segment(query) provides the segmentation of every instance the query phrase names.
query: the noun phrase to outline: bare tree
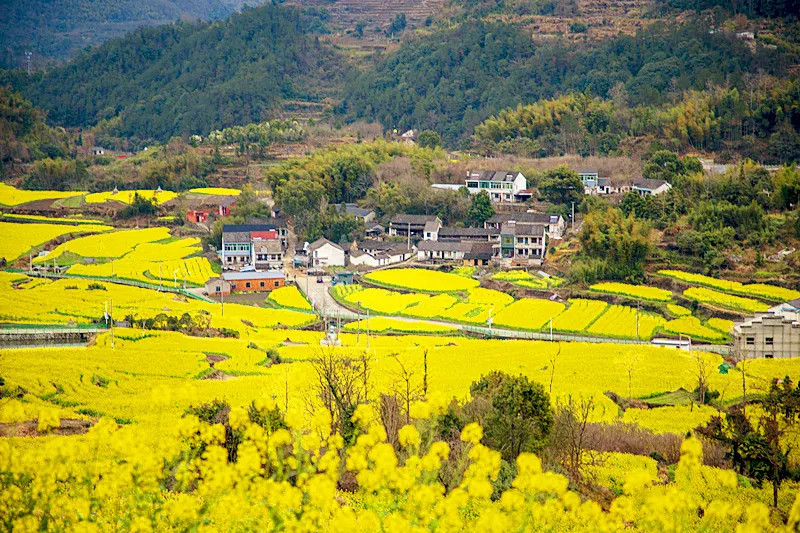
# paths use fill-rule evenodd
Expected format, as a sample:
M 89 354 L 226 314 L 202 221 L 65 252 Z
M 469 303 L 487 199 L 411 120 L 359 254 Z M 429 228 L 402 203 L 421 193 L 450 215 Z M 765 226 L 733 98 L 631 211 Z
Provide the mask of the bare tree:
M 569 395 L 566 401 L 557 401 L 555 407 L 555 414 L 549 449 L 561 466 L 570 476 L 574 481 L 582 481 L 586 476 L 586 467 L 598 465 L 602 463 L 603 453 L 597 450 L 591 430 L 590 419 L 596 408 L 594 397 L 576 399 Z
M 708 383 L 714 369 L 702 352 L 695 351 L 692 357 L 695 365 L 693 370 L 691 371 L 693 375 L 697 380 L 699 401 L 701 405 L 705 404 L 706 393 L 708 389 Z
M 632 389 L 633 375 L 635 370 L 638 363 L 638 353 L 630 352 L 627 358 L 624 363 L 628 378 L 628 402 L 630 403 L 632 400 Z
M 549 393 L 552 398 L 552 393 L 554 377 L 556 369 L 556 364 L 561 351 L 561 343 L 562 342 L 558 341 L 558 347 L 555 353 L 550 355 L 549 359 L 550 365 L 550 372 Z
M 404 416 L 406 424 L 410 423 L 410 409 L 412 403 L 423 398 L 425 386 L 422 380 L 421 372 L 415 370 L 414 365 L 404 363 L 398 354 L 391 355 L 397 363 L 398 369 L 392 373 L 394 388 L 394 393 L 398 401 Z
M 319 402 L 332 413 L 332 431 L 339 431 L 346 440 L 352 435 L 353 427 L 351 419 L 357 405 L 367 402 L 369 389 L 370 371 L 366 354 L 355 356 L 340 352 L 332 347 L 321 347 L 310 361 L 311 365 L 315 372 L 316 378 L 311 386 L 311 392 L 306 402 L 308 409 L 313 410 L 317 408 Z

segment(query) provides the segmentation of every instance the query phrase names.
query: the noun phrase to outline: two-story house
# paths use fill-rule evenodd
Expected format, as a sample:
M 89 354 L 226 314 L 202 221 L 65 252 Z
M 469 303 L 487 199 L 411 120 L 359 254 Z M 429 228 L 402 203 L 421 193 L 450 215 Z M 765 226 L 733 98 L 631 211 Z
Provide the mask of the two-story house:
M 308 249 L 309 261 L 310 266 L 321 268 L 332 266 L 345 266 L 346 261 L 344 249 L 340 246 L 325 238 L 321 238 L 311 243 Z
M 541 265 L 545 258 L 547 237 L 544 225 L 510 221 L 501 227 L 499 241 L 493 245 L 494 253 L 494 258 L 502 260 L 510 260 L 512 264 L 526 264 Z
M 284 254 L 283 249 L 280 243 L 276 238 L 272 240 L 256 240 L 252 241 L 253 257 L 253 263 L 257 270 L 279 270 L 283 268 Z
M 519 201 L 519 194 L 526 190 L 527 186 L 527 180 L 521 172 L 513 171 L 500 171 L 474 170 L 467 173 L 466 186 L 470 194 L 476 194 L 482 191 L 486 191 L 493 202 L 509 202 Z

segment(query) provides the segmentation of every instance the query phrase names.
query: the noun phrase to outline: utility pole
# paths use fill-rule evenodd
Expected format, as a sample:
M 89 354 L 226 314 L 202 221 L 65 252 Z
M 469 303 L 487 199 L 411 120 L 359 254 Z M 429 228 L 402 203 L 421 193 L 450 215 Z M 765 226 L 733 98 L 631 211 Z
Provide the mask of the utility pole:
M 550 340 L 552 343 L 553 339 L 553 318 L 551 315 L 550 320 Z
M 361 313 L 357 313 L 357 341 L 357 345 L 359 345 L 360 337 L 360 325 L 361 319 L 358 315 Z M 357 302 L 358 309 L 360 309 L 361 305 L 360 301 Z
M 114 329 L 113 308 L 113 298 L 111 298 L 110 301 L 110 308 L 111 312 L 110 316 L 111 334 L 111 346 L 113 350 L 115 348 Z
M 31 64 L 32 52 L 30 51 L 25 51 L 26 60 L 27 66 L 27 76 L 30 77 L 31 73 Z
M 572 205 L 572 230 L 574 234 L 575 226 L 575 203 L 573 200 Z
M 640 305 L 641 301 L 637 299 L 636 320 L 636 339 L 638 343 L 640 339 L 639 335 L 640 317 Z

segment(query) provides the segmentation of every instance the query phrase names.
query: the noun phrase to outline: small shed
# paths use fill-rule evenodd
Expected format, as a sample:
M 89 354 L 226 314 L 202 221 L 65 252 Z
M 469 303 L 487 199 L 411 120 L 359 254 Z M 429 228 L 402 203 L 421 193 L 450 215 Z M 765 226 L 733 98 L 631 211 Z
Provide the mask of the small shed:
M 350 285 L 354 283 L 354 275 L 352 271 L 336 271 L 333 278 L 332 285 Z

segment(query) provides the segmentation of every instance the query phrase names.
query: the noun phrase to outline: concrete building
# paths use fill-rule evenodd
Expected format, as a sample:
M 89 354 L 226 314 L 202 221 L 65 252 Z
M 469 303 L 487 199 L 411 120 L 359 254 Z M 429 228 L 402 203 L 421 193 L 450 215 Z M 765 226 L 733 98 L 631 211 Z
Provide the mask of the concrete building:
M 284 253 L 279 241 L 277 239 L 273 240 L 265 240 L 253 241 L 253 251 L 254 265 L 257 270 L 279 270 L 283 269 Z
M 309 266 L 318 268 L 322 268 L 332 266 L 345 266 L 346 261 L 344 248 L 324 238 L 320 238 L 310 245 L 308 249 L 309 261 Z
M 583 183 L 586 190 L 596 187 L 598 185 L 599 175 L 599 170 L 596 168 L 579 167 L 574 169 Z
M 757 313 L 754 317 L 734 326 L 734 353 L 736 357 L 753 358 L 791 358 L 800 356 L 800 321 L 797 313 L 770 310 L 765 313 Z M 800 307 L 800 300 L 796 300 L 796 305 Z
M 464 253 L 463 262 L 464 266 L 488 266 L 493 256 L 493 244 L 489 242 L 469 242 L 469 250 Z
M 263 224 L 226 225 L 223 227 L 222 242 L 222 247 L 218 252 L 223 269 L 230 270 L 236 270 L 254 265 L 258 269 L 257 260 L 256 244 L 274 241 L 282 250 L 285 246 L 287 230 L 276 223 Z M 274 245 L 269 245 L 269 250 L 275 250 Z M 261 254 L 268 253 L 274 252 L 260 252 Z
M 493 258 L 501 260 L 510 260 L 512 265 L 542 265 L 546 254 L 546 232 L 544 225 L 511 221 L 501 226 L 499 242 L 493 244 Z
M 385 241 L 366 240 L 359 243 L 354 243 L 350 249 L 350 264 L 356 266 L 363 266 L 371 268 L 399 263 L 407 260 L 411 258 L 414 252 L 413 248 L 409 249 L 405 243 L 401 243 Z
M 467 173 L 466 186 L 470 194 L 476 194 L 482 191 L 486 191 L 493 202 L 511 202 L 520 201 L 518 195 L 527 189 L 527 180 L 521 172 L 513 171 L 474 170 Z

